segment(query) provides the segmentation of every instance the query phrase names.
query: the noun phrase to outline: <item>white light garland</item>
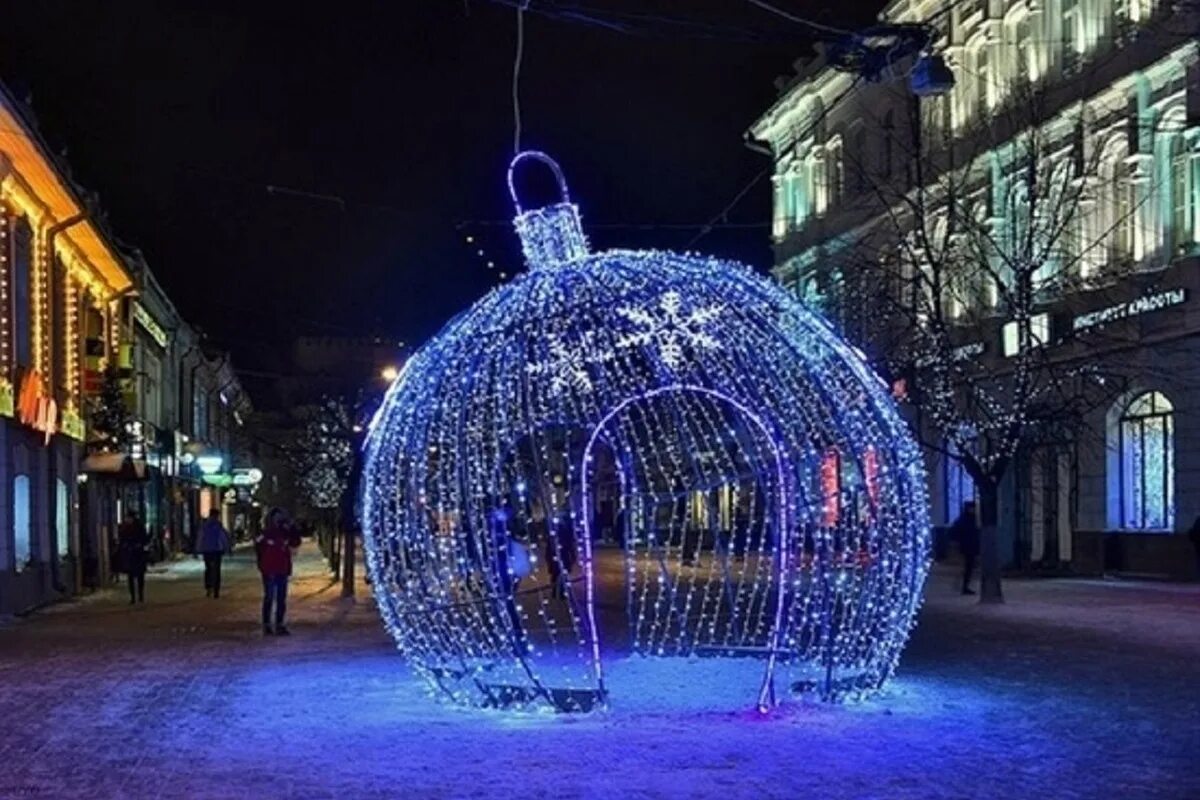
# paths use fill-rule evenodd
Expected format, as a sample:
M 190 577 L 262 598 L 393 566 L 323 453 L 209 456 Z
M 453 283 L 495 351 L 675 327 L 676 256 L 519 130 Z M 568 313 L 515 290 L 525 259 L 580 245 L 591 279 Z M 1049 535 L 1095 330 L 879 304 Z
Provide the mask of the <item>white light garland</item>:
M 390 391 L 368 435 L 362 507 L 368 566 L 382 616 L 397 644 L 438 694 L 463 704 L 587 711 L 607 703 L 604 664 L 621 654 L 605 642 L 620 630 L 606 610 L 624 604 L 632 651 L 651 656 L 757 656 L 763 659 L 759 709 L 772 706 L 783 668 L 793 676 L 788 688 L 833 699 L 877 690 L 892 673 L 914 620 L 928 566 L 929 526 L 921 455 L 882 383 L 828 325 L 777 287 L 740 264 L 652 250 L 591 253 L 557 165 L 540 153 L 522 154 L 549 164 L 559 179 L 563 202 L 519 214 L 515 222 L 531 270 L 478 302 L 414 355 Z M 599 546 L 601 532 L 620 546 Z

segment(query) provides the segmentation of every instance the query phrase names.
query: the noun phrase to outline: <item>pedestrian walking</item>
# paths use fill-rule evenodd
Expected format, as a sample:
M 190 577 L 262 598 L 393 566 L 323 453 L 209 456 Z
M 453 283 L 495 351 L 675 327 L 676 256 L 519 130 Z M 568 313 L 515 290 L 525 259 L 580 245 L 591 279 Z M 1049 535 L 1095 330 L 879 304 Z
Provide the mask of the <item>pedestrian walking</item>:
M 974 595 L 975 593 L 970 587 L 976 561 L 980 551 L 980 533 L 976 518 L 976 505 L 974 501 L 968 501 L 963 504 L 961 513 L 952 525 L 950 531 L 951 539 L 957 542 L 963 558 L 962 595 Z
M 286 513 L 276 507 L 268 514 L 266 527 L 256 543 L 257 559 L 263 585 L 262 623 L 264 635 L 288 636 L 290 632 L 285 624 L 288 582 L 292 572 L 292 550 L 300 546 L 299 538 L 287 523 Z
M 564 514 L 556 522 L 553 534 L 546 537 L 545 548 L 545 556 L 551 580 L 553 597 L 559 598 L 568 597 L 570 574 L 577 560 L 577 549 L 575 533 L 571 520 Z
M 129 511 L 118 529 L 118 551 L 122 569 L 126 573 L 130 597 L 130 604 L 144 603 L 145 587 L 145 575 L 147 567 L 147 549 L 149 542 L 145 527 L 135 512 Z
M 495 572 L 497 600 L 502 603 L 509 622 L 511 639 L 514 655 L 521 659 L 528 654 L 529 648 L 517 596 L 520 581 L 532 573 L 532 565 L 528 549 L 519 541 L 511 536 L 509 529 L 510 510 L 500 505 L 494 505 L 489 497 L 487 516 L 490 541 L 495 561 Z
M 219 510 L 214 507 L 210 511 L 199 532 L 197 551 L 205 560 L 204 583 L 207 597 L 220 598 L 222 561 L 224 556 L 231 551 L 231 541 L 228 533 L 221 523 Z

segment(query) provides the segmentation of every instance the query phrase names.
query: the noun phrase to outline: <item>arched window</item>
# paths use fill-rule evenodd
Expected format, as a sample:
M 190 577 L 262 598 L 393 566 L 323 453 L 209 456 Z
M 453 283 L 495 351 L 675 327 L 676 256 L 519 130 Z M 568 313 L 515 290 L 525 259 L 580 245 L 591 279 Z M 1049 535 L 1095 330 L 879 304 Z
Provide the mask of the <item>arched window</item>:
M 997 268 L 1008 284 L 1015 285 L 1017 279 L 1027 277 L 1033 281 L 1033 288 L 1037 290 L 1040 277 L 1040 264 L 1034 264 L 1038 249 L 1034 240 L 1035 233 L 1030 205 L 1029 192 L 1024 180 L 1018 179 L 1013 182 L 1008 194 L 1007 211 L 1008 234 L 1004 256 Z
M 1136 206 L 1133 195 L 1132 166 L 1124 162 L 1128 151 L 1121 137 L 1115 137 L 1104 150 L 1099 169 L 1101 183 L 1100 192 L 1102 199 L 1101 205 L 1099 238 L 1106 243 L 1107 254 L 1110 265 L 1128 263 L 1133 255 L 1133 236 Z
M 844 190 L 844 171 L 842 138 L 834 136 L 825 146 L 825 159 L 826 209 L 836 209 L 841 204 Z
M 26 568 L 32 560 L 32 528 L 30 477 L 24 474 L 17 474 L 13 480 L 13 510 L 15 571 L 19 572 Z
M 1150 391 L 1134 398 L 1125 409 L 1119 420 L 1120 498 L 1121 528 L 1133 530 L 1168 530 L 1173 527 L 1174 519 L 1173 407 L 1163 394 Z
M 980 41 L 974 50 L 973 69 L 975 85 L 974 100 L 974 111 L 981 118 L 986 117 L 991 107 L 990 95 L 991 91 L 991 69 L 988 44 L 984 41 Z
M 1168 240 L 1172 243 L 1171 257 L 1176 255 L 1180 248 L 1190 245 L 1193 239 L 1191 216 L 1190 159 L 1182 136 L 1177 134 L 1171 137 L 1168 146 L 1169 192 L 1170 211 L 1169 222 L 1170 227 Z
M 1063 41 L 1063 59 L 1064 71 L 1068 74 L 1073 74 L 1078 69 L 1080 62 L 1079 56 L 1085 51 L 1085 42 L 1083 34 L 1083 17 L 1080 0 L 1062 0 L 1061 9 Z

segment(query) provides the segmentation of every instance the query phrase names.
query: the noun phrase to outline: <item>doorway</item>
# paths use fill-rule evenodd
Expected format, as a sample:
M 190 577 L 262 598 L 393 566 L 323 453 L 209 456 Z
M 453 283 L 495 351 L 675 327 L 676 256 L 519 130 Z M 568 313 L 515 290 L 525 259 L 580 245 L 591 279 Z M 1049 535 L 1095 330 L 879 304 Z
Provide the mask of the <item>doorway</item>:
M 579 470 L 584 512 L 581 557 L 589 638 L 597 685 L 604 687 L 603 658 L 614 650 L 601 647 L 603 637 L 622 624 L 613 610 L 622 607 L 629 653 L 663 657 L 758 657 L 763 663 L 757 703 L 764 711 L 774 700 L 774 676 L 781 644 L 790 550 L 788 516 L 789 475 L 778 445 L 767 425 L 742 403 L 722 393 L 699 386 L 677 385 L 646 393 L 619 404 L 597 424 L 582 452 Z M 594 496 L 600 447 L 610 450 L 619 488 L 616 525 L 619 550 L 601 550 L 594 545 Z M 623 603 L 611 603 L 613 596 L 623 596 Z

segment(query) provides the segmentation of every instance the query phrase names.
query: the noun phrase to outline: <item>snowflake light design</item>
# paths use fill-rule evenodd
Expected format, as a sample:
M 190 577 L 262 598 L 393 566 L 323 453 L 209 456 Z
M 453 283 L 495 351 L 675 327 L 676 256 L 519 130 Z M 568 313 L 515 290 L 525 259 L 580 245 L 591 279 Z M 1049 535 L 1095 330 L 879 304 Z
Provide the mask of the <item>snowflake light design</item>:
M 595 360 L 591 353 L 590 345 L 593 337 L 589 335 L 577 346 L 570 343 L 560 336 L 552 335 L 548 337 L 548 359 L 527 364 L 526 370 L 529 375 L 536 377 L 549 377 L 549 387 L 552 392 L 559 393 L 572 389 L 582 392 L 592 391 L 592 382 L 586 366 Z
M 685 347 L 702 350 L 713 350 L 720 347 L 720 343 L 710 330 L 710 325 L 719 318 L 724 309 L 723 305 L 717 304 L 685 311 L 683 297 L 675 290 L 668 290 L 659 297 L 656 309 L 627 305 L 618 309 L 618 314 L 639 329 L 617 339 L 617 346 L 621 348 L 655 345 L 661 360 L 671 369 L 677 369 L 682 363 L 686 354 Z

